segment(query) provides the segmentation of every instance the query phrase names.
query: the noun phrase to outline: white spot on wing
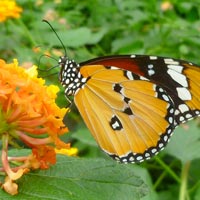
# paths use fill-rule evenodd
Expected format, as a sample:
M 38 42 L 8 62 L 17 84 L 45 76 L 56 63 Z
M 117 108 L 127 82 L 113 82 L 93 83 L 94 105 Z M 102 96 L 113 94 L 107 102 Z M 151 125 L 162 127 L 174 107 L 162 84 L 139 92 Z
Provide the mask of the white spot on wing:
M 191 100 L 192 98 L 190 91 L 187 89 L 182 87 L 178 87 L 176 88 L 179 98 L 183 100 Z
M 173 118 L 171 117 L 169 117 L 168 120 L 171 125 L 173 121 Z
M 129 159 L 129 162 L 134 162 L 134 157 L 132 155 Z
M 183 122 L 185 120 L 183 116 L 180 116 L 179 121 Z
M 145 157 L 150 157 L 150 154 L 149 153 L 145 153 Z
M 178 107 L 181 112 L 183 113 L 187 111 L 189 111 L 189 109 L 187 105 L 185 104 L 180 104 Z
M 83 83 L 85 83 L 87 80 L 87 78 L 82 78 L 81 81 Z
M 164 60 L 165 64 L 167 64 L 178 65 L 179 63 L 179 62 L 174 60 L 170 58 L 165 58 Z
M 188 115 L 187 113 L 185 117 L 188 119 L 192 118 L 193 116 L 192 115 L 188 113 Z
M 164 100 L 168 102 L 169 100 L 168 96 L 164 94 L 163 93 L 162 97 Z
M 135 58 L 137 56 L 133 54 L 134 55 L 129 56 L 132 58 Z
M 158 149 L 154 148 L 150 151 L 154 154 L 158 151 L 156 150 Z
M 163 138 L 166 143 L 168 140 L 168 136 L 166 135 L 165 134 L 164 138 Z
M 176 65 L 167 65 L 168 68 L 180 73 L 182 73 L 183 67 L 184 66 Z
M 112 124 L 113 129 L 115 129 L 119 127 L 120 126 L 118 122 L 116 120 L 115 123 Z
M 110 66 L 110 69 L 114 70 L 119 69 L 118 67 L 114 66 Z
M 141 156 L 139 156 L 135 158 L 139 161 L 144 159 L 143 158 L 142 156 Z
M 196 115 L 200 115 L 200 111 L 198 110 L 196 110 L 195 113 Z
M 134 80 L 134 78 L 131 71 L 127 71 L 127 73 L 126 74 L 129 80 Z
M 171 76 L 172 79 L 184 87 L 188 87 L 188 83 L 186 77 L 186 76 L 171 69 L 168 69 L 167 73 Z
M 173 114 L 177 115 L 181 113 L 180 112 L 179 110 L 175 110 L 175 113 Z
M 154 68 L 153 67 L 153 64 L 149 64 L 148 67 L 150 69 Z
M 162 143 L 161 143 L 159 144 L 159 148 L 161 148 L 165 145 Z
M 148 71 L 148 75 L 151 76 L 155 74 L 155 71 L 151 69 L 149 70 Z
M 140 76 L 140 80 L 143 80 L 148 81 L 150 80 L 142 76 Z
M 157 58 L 157 56 L 149 56 L 150 60 L 156 60 Z

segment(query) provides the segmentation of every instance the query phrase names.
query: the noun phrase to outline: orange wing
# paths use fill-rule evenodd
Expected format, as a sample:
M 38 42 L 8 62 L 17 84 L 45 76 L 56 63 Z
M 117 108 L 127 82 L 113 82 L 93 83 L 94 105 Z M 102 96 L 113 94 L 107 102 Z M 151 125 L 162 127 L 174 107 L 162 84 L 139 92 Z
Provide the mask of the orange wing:
M 194 66 L 185 63 L 184 65 L 183 63 L 184 69 L 184 75 L 186 75 L 188 83 L 188 87 L 186 87 L 187 91 L 190 93 L 191 97 L 191 98 L 189 101 L 188 99 L 184 101 L 184 104 L 179 104 L 179 105 L 175 113 L 176 117 L 178 114 L 179 120 L 176 120 L 183 123 L 191 119 L 196 116 L 200 116 L 200 68 L 193 65 Z M 182 92 L 183 94 L 185 93 L 183 92 Z
M 176 111 L 175 112 L 175 121 L 176 125 L 181 124 L 195 117 L 200 116 L 200 67 L 193 63 L 182 60 L 164 57 L 153 56 L 143 55 L 117 55 L 115 56 L 111 56 L 99 57 L 95 59 L 89 60 L 81 64 L 81 66 L 88 65 L 93 65 L 97 64 L 107 66 L 115 66 L 125 70 L 131 71 L 136 74 L 143 76 L 150 80 L 152 82 L 162 87 L 167 93 L 171 98 L 174 103 Z
M 88 61 L 78 64 L 64 56 L 59 59 L 59 64 L 61 68 L 59 79 L 65 90 L 65 95 L 74 95 L 74 100 L 88 127 L 102 149 L 112 157 L 122 162 L 140 162 L 158 153 L 167 143 L 175 126 L 185 122 L 195 117 L 200 116 L 200 69 L 194 64 L 186 61 L 163 57 L 136 55 L 127 55 L 123 56 L 109 56 Z
M 88 80 L 81 89 L 79 89 L 74 98 L 75 103 L 85 122 L 92 134 L 101 148 L 113 158 L 122 162 L 140 162 L 156 154 L 165 147 L 174 128 L 174 114 L 175 110 L 173 102 L 164 89 L 153 83 L 141 76 L 136 75 L 132 72 L 115 68 L 107 68 L 101 65 L 92 65 L 88 66 L 82 66 L 80 70 L 81 74 L 88 79 Z

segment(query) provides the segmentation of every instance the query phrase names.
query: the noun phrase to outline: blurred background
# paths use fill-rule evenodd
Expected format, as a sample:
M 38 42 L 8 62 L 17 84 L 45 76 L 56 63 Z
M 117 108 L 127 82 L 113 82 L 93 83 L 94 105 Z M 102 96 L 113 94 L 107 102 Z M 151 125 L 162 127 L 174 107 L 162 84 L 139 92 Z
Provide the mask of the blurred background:
M 200 30 L 200 2 L 197 0 L 190 2 L 181 0 L 161 1 L 157 1 L 153 0 L 145 1 L 127 0 L 123 1 L 117 0 L 91 0 L 85 1 L 67 0 L 41 1 L 43 0 L 32 1 L 21 0 L 17 3 L 23 9 L 18 19 L 7 19 L 1 23 L 1 35 L 0 40 L 1 44 L 0 49 L 1 57 L 10 61 L 13 57 L 17 57 L 21 63 L 28 62 L 37 62 L 39 56 L 48 50 L 51 56 L 58 57 L 58 51 L 64 52 L 61 45 L 48 25 L 42 22 L 42 19 L 47 19 L 53 26 L 65 45 L 70 56 L 78 61 L 84 61 L 97 56 L 115 54 L 128 54 L 128 53 L 157 55 L 166 56 L 189 60 L 198 63 L 200 42 L 199 34 Z
M 21 9 L 17 17 L 10 17 L 3 19 L 0 13 L 0 57 L 8 62 L 12 61 L 16 57 L 22 67 L 28 68 L 34 64 L 45 70 L 57 65 L 57 61 L 61 55 L 64 55 L 64 49 L 55 34 L 47 24 L 42 22 L 42 18 L 48 20 L 54 28 L 57 33 L 64 44 L 67 51 L 67 55 L 78 62 L 82 62 L 100 56 L 122 54 L 144 54 L 170 57 L 187 60 L 200 65 L 200 4 L 199 0 L 188 1 L 180 0 L 163 1 L 159 0 L 140 1 L 136 0 L 89 0 L 85 1 L 75 0 L 28 0 L 30 1 L 22 0 L 16 2 Z M 198 126 L 198 120 L 194 121 L 177 129 L 167 148 L 157 156 L 151 160 L 140 165 L 140 167 L 146 168 L 149 174 L 149 178 L 152 182 L 152 191 L 155 192 L 159 199 L 177 199 L 177 192 L 179 189 L 179 183 L 175 175 L 180 176 L 189 161 L 190 167 L 187 174 L 189 178 L 188 186 L 191 199 L 200 199 L 200 173 L 199 169 L 200 163 L 200 156 L 198 152 L 200 151 L 199 136 L 200 130 Z M 81 119 L 74 105 L 71 107 L 71 113 L 67 115 L 65 121 L 71 132 L 63 139 L 71 141 L 72 145 L 78 147 L 80 157 L 102 157 L 108 159 L 97 146 Z M 41 73 L 40 77 L 45 77 L 47 84 L 56 84 L 60 86 L 58 79 L 59 68 Z M 66 107 L 68 103 L 64 96 L 62 88 L 58 98 L 58 104 L 62 107 Z M 51 57 L 40 57 L 45 54 Z

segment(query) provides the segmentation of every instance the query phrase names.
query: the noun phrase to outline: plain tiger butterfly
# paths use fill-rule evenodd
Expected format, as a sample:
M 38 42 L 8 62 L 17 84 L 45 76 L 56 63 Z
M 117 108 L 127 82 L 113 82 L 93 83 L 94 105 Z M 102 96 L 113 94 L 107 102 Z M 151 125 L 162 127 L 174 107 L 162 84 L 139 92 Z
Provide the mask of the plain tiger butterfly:
M 61 68 L 60 73 L 60 81 L 65 89 L 65 96 L 73 95 L 75 104 L 87 126 L 100 147 L 105 152 L 114 159 L 120 162 L 125 163 L 141 162 L 152 157 L 164 148 L 172 134 L 176 126 L 200 115 L 200 67 L 190 62 L 166 57 L 151 56 L 143 55 L 123 55 L 119 56 L 109 56 L 96 58 L 79 64 L 65 56 L 61 57 L 58 62 Z

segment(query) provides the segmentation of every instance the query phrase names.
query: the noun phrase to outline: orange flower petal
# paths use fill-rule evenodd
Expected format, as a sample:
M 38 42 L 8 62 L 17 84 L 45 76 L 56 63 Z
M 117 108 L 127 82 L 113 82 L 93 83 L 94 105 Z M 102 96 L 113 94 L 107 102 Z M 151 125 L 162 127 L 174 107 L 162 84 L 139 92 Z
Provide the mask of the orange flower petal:
M 8 193 L 12 195 L 16 195 L 18 192 L 18 185 L 15 183 L 7 176 L 5 179 L 5 181 L 3 185 L 2 183 L 2 188 Z

